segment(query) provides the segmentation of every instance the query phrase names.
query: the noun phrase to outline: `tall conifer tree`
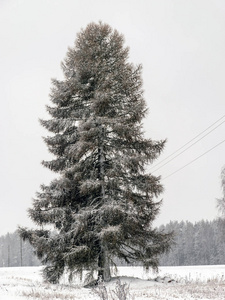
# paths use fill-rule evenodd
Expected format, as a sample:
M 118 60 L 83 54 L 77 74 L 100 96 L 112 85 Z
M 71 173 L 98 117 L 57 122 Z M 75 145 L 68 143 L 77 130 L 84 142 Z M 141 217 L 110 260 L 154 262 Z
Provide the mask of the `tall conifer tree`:
M 225 165 L 222 169 L 221 174 L 221 185 L 222 189 L 223 197 L 219 199 L 217 199 L 217 207 L 223 219 L 225 220 Z
M 85 270 L 96 271 L 103 280 L 110 280 L 110 267 L 116 257 L 129 263 L 139 261 L 147 268 L 157 268 L 159 255 L 168 249 L 170 242 L 170 235 L 158 231 L 151 226 L 159 210 L 162 201 L 155 200 L 163 190 L 159 177 L 146 173 L 146 165 L 158 157 L 164 146 L 165 141 L 153 141 L 144 137 L 142 125 L 147 109 L 143 96 L 141 74 L 141 66 L 134 67 L 128 60 L 128 48 L 124 48 L 124 37 L 107 25 L 91 23 L 77 35 L 74 47 L 69 49 L 62 66 L 64 77 L 64 81 L 52 80 L 53 87 L 50 95 L 52 104 L 46 108 L 52 119 L 40 121 L 42 125 L 52 134 L 44 139 L 50 151 L 56 159 L 42 162 L 44 166 L 59 174 L 58 178 L 47 186 L 43 185 L 33 202 L 33 206 L 29 211 L 29 216 L 41 228 L 36 230 L 20 228 L 21 237 L 29 240 L 36 250 L 38 256 L 46 264 L 45 275 L 51 282 L 57 282 L 65 269 L 69 270 L 71 274 Z M 54 225 L 54 235 L 49 229 L 45 229 L 45 225 Z

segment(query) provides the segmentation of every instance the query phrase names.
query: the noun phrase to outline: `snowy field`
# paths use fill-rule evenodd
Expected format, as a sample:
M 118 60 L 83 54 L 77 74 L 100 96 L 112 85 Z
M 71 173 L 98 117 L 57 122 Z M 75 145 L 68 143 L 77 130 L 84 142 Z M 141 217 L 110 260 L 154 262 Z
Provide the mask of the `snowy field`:
M 143 299 L 161 300 L 183 299 L 181 300 L 208 299 L 225 299 L 225 264 L 218 266 L 205 266 L 173 267 L 160 267 L 158 274 L 144 272 L 141 267 L 120 267 L 117 276 L 119 276 L 121 284 L 126 283 L 129 288 L 131 297 L 126 299 L 138 300 Z M 90 288 L 84 288 L 78 279 L 73 282 L 70 286 L 64 277 L 59 285 L 54 285 L 43 282 L 41 275 L 41 267 L 22 267 L 20 268 L 0 268 L 0 300 L 16 300 L 33 299 L 50 300 L 59 299 L 70 300 L 74 299 L 91 300 L 104 299 Z M 118 299 L 113 291 L 116 291 L 116 285 L 118 282 L 118 278 L 116 278 L 106 285 L 109 297 L 104 300 Z M 154 280 L 158 277 L 158 282 Z

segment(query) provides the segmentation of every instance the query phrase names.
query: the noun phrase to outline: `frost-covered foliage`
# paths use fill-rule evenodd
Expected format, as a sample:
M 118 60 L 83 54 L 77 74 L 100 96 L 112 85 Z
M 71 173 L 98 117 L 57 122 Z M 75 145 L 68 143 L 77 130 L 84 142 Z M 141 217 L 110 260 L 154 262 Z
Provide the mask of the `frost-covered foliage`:
M 107 288 L 104 282 L 100 282 L 97 287 L 95 287 L 92 292 L 98 296 L 100 300 L 133 300 L 135 299 L 133 295 L 130 293 L 129 286 L 126 282 L 124 283 L 123 284 L 119 278 L 116 282 L 116 287 L 112 290 Z
M 20 229 L 22 238 L 29 240 L 36 250 L 37 255 L 46 264 L 45 273 L 48 280 L 57 283 L 65 268 L 72 273 L 88 270 L 92 273 L 98 270 L 98 277 L 110 281 L 110 267 L 115 257 L 130 263 L 139 260 L 146 268 L 158 266 L 158 255 L 168 249 L 170 242 L 170 234 L 165 234 L 152 228 L 152 223 L 159 211 L 161 201 L 154 200 L 164 191 L 159 178 L 145 173 L 145 166 L 158 157 L 164 146 L 165 141 L 153 141 L 143 136 L 142 119 L 146 116 L 147 108 L 143 96 L 141 74 L 141 66 L 134 67 L 128 60 L 128 48 L 125 49 L 123 36 L 106 24 L 97 24 L 91 23 L 77 35 L 74 47 L 69 49 L 62 66 L 64 77 L 64 81 L 52 80 L 51 105 L 46 107 L 52 119 L 41 120 L 41 124 L 52 134 L 44 139 L 49 151 L 56 156 L 54 160 L 42 162 L 44 166 L 59 174 L 58 178 L 53 181 L 48 186 L 43 185 L 33 202 L 33 206 L 29 211 L 29 216 L 41 228 L 37 230 Z M 53 235 L 46 225 L 53 225 L 56 231 Z
M 224 218 L 225 220 L 225 167 L 223 167 L 221 174 L 221 184 L 223 195 L 223 197 L 219 199 L 217 199 L 217 206 L 219 211 Z

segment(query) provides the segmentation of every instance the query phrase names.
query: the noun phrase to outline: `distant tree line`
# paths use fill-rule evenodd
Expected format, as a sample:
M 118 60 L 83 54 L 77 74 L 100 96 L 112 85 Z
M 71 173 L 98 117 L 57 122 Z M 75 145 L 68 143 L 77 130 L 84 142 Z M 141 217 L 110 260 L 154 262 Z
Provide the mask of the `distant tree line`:
M 167 232 L 174 231 L 174 244 L 169 252 L 161 256 L 160 261 L 160 265 L 165 266 L 194 265 L 202 265 L 225 264 L 225 222 L 221 219 L 217 219 L 212 221 L 201 221 L 194 224 L 190 222 L 180 222 L 174 221 L 160 227 L 159 230 L 163 229 Z M 0 267 L 27 266 L 36 266 L 40 265 L 40 261 L 37 259 L 33 249 L 29 242 L 22 242 L 17 231 L 16 232 L 9 234 L 0 237 Z
M 18 233 L 18 231 L 13 232 L 15 233 L 9 233 L 5 235 L 0 237 L 0 267 L 6 267 L 27 266 L 36 266 L 40 265 L 40 261 L 37 258 L 35 254 L 32 246 L 27 242 L 22 241 Z
M 211 221 L 199 221 L 194 224 L 188 221 L 184 222 L 179 222 L 175 221 L 168 224 L 159 228 L 168 231 L 174 231 L 174 244 L 171 249 L 168 253 L 162 255 L 160 261 L 160 265 L 167 266 L 197 265 L 202 265 L 225 264 L 225 221 L 222 219 L 218 219 Z

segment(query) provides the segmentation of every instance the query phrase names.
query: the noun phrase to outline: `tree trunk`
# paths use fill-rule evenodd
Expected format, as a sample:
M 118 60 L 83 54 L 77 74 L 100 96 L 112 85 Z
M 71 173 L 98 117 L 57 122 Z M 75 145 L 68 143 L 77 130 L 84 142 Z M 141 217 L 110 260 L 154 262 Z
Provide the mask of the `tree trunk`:
M 110 267 L 109 259 L 108 255 L 107 246 L 101 239 L 100 244 L 100 251 L 98 259 L 98 280 L 109 281 L 111 280 Z M 101 196 L 103 203 L 105 200 L 105 171 L 104 167 L 105 161 L 104 149 L 103 144 L 105 133 L 105 131 L 101 124 L 99 127 L 99 139 L 98 152 L 99 172 L 98 177 L 101 181 Z M 101 227 L 104 228 L 106 224 L 105 223 L 104 218 L 102 218 L 101 221 Z
M 102 247 L 101 246 L 101 250 L 99 254 L 98 261 L 98 281 L 106 281 L 106 282 L 111 280 L 111 276 L 109 260 L 107 253 L 107 252 L 106 248 Z

